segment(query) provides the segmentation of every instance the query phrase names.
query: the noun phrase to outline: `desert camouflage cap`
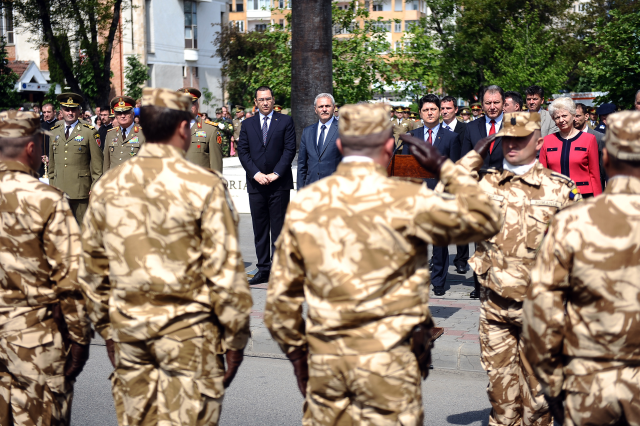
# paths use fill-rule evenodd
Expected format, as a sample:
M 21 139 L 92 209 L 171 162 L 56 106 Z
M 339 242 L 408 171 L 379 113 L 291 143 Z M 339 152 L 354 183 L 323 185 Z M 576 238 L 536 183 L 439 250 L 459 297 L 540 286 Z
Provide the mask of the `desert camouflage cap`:
M 7 138 L 13 138 L 29 136 L 41 132 L 47 135 L 51 135 L 51 132 L 41 129 L 40 124 L 40 119 L 38 114 L 34 112 L 27 112 L 13 110 L 0 112 L 0 137 Z
M 513 137 L 522 137 L 530 135 L 533 131 L 541 129 L 541 118 L 539 113 L 535 112 L 515 112 L 513 113 L 505 113 L 503 120 L 503 127 L 496 135 L 496 137 L 508 136 Z
M 150 106 L 163 107 L 176 110 L 190 112 L 193 98 L 190 94 L 187 94 L 168 89 L 158 88 L 144 88 L 143 91 L 142 102 L 142 106 Z
M 606 132 L 605 136 L 606 148 L 609 154 L 621 160 L 630 161 L 640 161 L 640 111 L 622 111 L 610 115 L 607 120 Z
M 381 103 L 371 104 L 364 103 L 360 104 L 345 105 L 341 108 L 339 114 L 339 132 L 340 136 L 362 136 L 379 133 L 392 128 L 392 124 L 390 120 L 390 110 L 389 106 Z

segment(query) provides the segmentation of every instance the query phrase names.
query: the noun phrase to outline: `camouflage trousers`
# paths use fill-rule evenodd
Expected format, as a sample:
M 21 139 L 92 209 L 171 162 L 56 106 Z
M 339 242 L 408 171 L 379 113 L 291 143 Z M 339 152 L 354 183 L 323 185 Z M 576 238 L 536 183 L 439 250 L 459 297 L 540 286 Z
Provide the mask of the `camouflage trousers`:
M 565 406 L 565 426 L 579 426 L 624 425 L 640 426 L 640 367 L 618 368 L 593 373 L 583 376 L 569 376 L 565 378 L 564 388 L 566 393 Z
M 215 343 L 211 339 L 213 332 L 205 328 L 214 326 L 208 323 L 193 326 L 162 337 L 138 342 L 115 342 L 116 368 L 111 377 L 113 393 L 119 424 L 130 426 L 145 425 L 172 426 L 187 425 L 192 426 L 217 425 L 220 416 L 224 390 L 222 382 L 224 371 L 224 363 L 222 355 L 217 355 L 213 350 Z
M 62 339 L 51 319 L 42 324 L 57 331 L 43 333 L 41 329 L 34 333 L 29 333 L 29 328 L 19 333 L 0 338 L 0 426 L 18 425 L 25 426 L 62 426 L 70 424 L 71 407 L 73 395 L 73 386 L 63 375 L 66 356 L 63 347 Z
M 481 350 L 481 360 L 483 368 L 487 371 L 489 380 L 487 391 L 492 408 L 488 425 L 522 425 L 551 426 L 553 422 L 543 395 L 540 384 L 524 356 L 523 346 L 521 338 L 522 326 L 522 302 L 504 298 L 486 287 L 481 287 L 480 297 L 481 307 L 479 330 Z
M 421 390 L 421 378 L 416 358 L 406 345 L 389 351 L 362 355 L 311 355 L 309 361 L 309 380 L 302 424 L 306 426 L 351 425 L 423 425 L 423 414 Z

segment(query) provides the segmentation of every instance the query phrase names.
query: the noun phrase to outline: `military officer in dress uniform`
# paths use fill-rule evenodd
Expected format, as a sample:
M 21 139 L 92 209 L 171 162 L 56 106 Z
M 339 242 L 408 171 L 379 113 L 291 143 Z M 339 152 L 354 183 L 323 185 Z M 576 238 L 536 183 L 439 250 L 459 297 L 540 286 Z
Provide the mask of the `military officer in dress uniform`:
M 410 123 L 409 120 L 404 118 L 404 107 L 398 106 L 395 110 L 396 119 L 392 121 L 393 125 L 393 135 L 395 140 L 396 148 L 399 144 L 399 135 L 409 133 L 413 128 L 413 123 Z
M 213 125 L 217 127 L 221 135 L 222 139 L 222 149 L 223 153 L 228 151 L 230 156 L 237 156 L 237 153 L 235 149 L 235 142 L 232 147 L 231 137 L 233 136 L 233 123 L 228 121 L 223 118 L 222 108 L 217 108 L 215 112 L 217 117 L 211 121 Z
M 236 145 L 240 134 L 241 125 L 245 118 L 245 107 L 240 105 L 236 105 L 236 112 L 235 110 L 236 117 L 233 121 L 233 129 L 234 127 L 233 140 L 234 146 Z M 226 157 L 230 156 L 229 155 L 228 151 L 225 156 Z
M 469 123 L 471 120 L 471 111 L 468 107 L 464 107 L 461 111 L 460 117 L 459 118 L 462 122 L 467 123 Z
M 195 117 L 191 122 L 191 130 L 192 134 L 190 147 L 186 154 L 187 160 L 202 167 L 222 172 L 223 165 L 222 160 L 223 155 L 221 134 L 218 130 L 216 123 L 204 119 L 198 114 L 199 106 L 199 99 L 202 93 L 196 88 L 189 87 L 179 89 L 178 92 L 184 93 L 192 97 L 192 105 L 191 110 Z
M 97 130 L 92 125 L 79 121 L 80 105 L 83 101 L 82 96 L 74 93 L 62 93 L 56 97 L 60 103 L 64 119 L 51 129 L 48 172 L 50 184 L 58 188 L 67 194 L 72 211 L 80 226 L 88 205 L 89 195 L 92 187 L 102 174 L 103 153 L 100 146 L 103 142 Z
M 482 107 L 480 103 L 473 103 L 472 105 L 471 103 L 472 120 L 475 120 L 481 117 L 482 115 Z
M 274 111 L 280 113 L 281 113 L 282 109 L 283 109 L 282 106 L 278 105 L 274 105 Z
M 107 132 L 107 138 L 104 158 L 103 173 L 118 166 L 130 158 L 136 155 L 145 141 L 145 137 L 140 126 L 134 123 L 134 110 L 135 100 L 127 96 L 120 96 L 112 99 L 110 105 L 115 114 L 114 127 Z

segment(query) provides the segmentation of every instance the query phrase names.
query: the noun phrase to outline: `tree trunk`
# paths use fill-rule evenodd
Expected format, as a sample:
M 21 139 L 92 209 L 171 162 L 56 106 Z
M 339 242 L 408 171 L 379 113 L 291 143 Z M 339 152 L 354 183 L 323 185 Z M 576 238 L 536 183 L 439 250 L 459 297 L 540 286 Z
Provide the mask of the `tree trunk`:
M 299 147 L 302 130 L 318 120 L 314 110 L 314 98 L 321 93 L 333 93 L 332 86 L 332 44 L 331 1 L 323 0 L 296 0 L 291 2 L 292 6 L 292 21 L 291 25 L 292 39 L 292 61 L 291 65 L 292 79 L 291 95 L 292 115 L 295 124 L 297 143 Z

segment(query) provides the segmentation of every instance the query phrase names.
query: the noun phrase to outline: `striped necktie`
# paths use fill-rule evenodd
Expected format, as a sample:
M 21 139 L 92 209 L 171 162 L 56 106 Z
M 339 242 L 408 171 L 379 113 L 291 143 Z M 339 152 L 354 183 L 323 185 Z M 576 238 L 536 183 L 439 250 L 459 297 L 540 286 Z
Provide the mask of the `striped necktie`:
M 267 122 L 269 118 L 268 116 L 264 118 L 264 123 L 262 127 L 263 139 L 263 144 L 266 146 L 268 129 Z

